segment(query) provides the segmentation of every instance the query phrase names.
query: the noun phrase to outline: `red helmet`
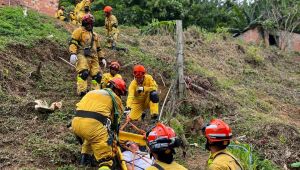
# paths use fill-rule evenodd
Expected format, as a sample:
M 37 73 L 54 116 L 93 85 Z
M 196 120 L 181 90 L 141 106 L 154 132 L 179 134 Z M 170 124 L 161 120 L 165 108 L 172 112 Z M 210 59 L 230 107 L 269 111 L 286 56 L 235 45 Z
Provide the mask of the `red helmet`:
M 146 70 L 144 66 L 142 65 L 135 65 L 133 69 L 133 74 L 135 78 L 139 78 L 143 77 L 146 73 Z
M 110 6 L 105 6 L 103 10 L 106 14 L 107 13 L 111 12 L 113 8 Z
M 209 143 L 224 141 L 230 141 L 231 137 L 232 137 L 232 133 L 231 129 L 228 124 L 227 124 L 223 121 L 219 119 L 213 119 L 207 126 L 203 128 L 203 132 Z
M 125 95 L 127 94 L 126 85 L 125 81 L 121 78 L 114 78 L 108 82 L 114 87 L 120 91 L 121 95 Z
M 82 21 L 82 26 L 91 28 L 92 29 L 94 23 L 94 19 L 93 15 L 89 14 L 87 14 L 83 16 Z
M 180 146 L 181 142 L 176 136 L 176 135 L 173 129 L 161 123 L 157 123 L 155 127 L 149 132 L 148 131 L 146 136 L 147 140 L 147 143 L 151 151 L 154 152 L 163 151 L 168 149 L 172 149 L 176 147 Z
M 108 67 L 111 69 L 118 71 L 120 70 L 120 64 L 117 62 L 111 62 L 110 66 Z

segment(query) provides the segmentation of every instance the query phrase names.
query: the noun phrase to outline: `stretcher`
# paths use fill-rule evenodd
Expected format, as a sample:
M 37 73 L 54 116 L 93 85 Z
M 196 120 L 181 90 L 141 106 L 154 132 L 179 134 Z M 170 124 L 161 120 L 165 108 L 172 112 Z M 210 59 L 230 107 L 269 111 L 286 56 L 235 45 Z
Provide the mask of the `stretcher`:
M 119 134 L 119 143 L 121 144 L 126 142 L 127 141 L 131 141 L 136 143 L 140 146 L 146 147 L 146 141 L 143 135 L 136 134 L 128 132 L 122 131 L 120 131 Z M 120 169 L 121 170 L 127 170 L 126 162 L 124 160 L 122 153 L 121 146 L 119 146 L 118 145 L 117 150 L 116 156 L 117 158 L 118 163 L 117 161 L 116 163 Z

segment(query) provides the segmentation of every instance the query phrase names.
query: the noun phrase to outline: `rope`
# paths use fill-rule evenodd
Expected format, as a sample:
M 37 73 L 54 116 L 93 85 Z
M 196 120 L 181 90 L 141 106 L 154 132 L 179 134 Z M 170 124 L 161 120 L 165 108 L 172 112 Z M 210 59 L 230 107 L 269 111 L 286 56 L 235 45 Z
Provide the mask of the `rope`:
M 126 122 L 121 126 L 120 130 L 123 130 L 129 123 L 131 126 L 132 127 L 138 132 L 142 135 L 143 135 L 147 132 L 139 128 L 131 122 L 126 120 Z
M 143 157 L 145 156 L 140 153 L 135 151 L 134 151 L 128 147 L 123 144 L 122 147 L 127 150 L 133 153 L 134 157 L 133 155 L 133 160 L 131 161 L 121 160 L 124 161 L 127 163 L 130 163 L 132 165 L 132 169 L 134 169 L 134 166 L 144 170 L 144 168 L 142 168 L 134 164 L 134 161 L 139 159 L 135 159 L 135 155 L 136 156 L 140 157 L 138 158 L 143 160 L 150 165 L 152 165 L 152 163 L 148 161 L 148 160 Z
M 172 82 L 166 95 L 164 100 L 159 116 L 159 120 L 158 118 L 159 122 L 161 119 L 162 113 L 166 102 L 170 91 L 174 83 Z

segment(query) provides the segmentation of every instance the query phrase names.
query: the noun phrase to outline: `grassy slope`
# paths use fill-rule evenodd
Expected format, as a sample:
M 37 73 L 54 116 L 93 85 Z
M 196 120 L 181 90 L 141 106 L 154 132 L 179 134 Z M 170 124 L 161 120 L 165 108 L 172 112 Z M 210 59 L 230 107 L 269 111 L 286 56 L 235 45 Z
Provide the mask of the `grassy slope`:
M 207 33 L 196 28 L 191 28 L 185 32 L 185 39 L 186 73 L 190 76 L 194 83 L 206 89 L 218 97 L 217 99 L 206 94 L 198 93 L 192 90 L 188 90 L 187 101 L 184 107 L 176 108 L 179 114 L 178 118 L 181 122 L 194 116 L 202 115 L 207 119 L 214 117 L 220 117 L 226 120 L 234 129 L 235 136 L 247 135 L 243 142 L 252 143 L 262 156 L 272 160 L 282 167 L 287 163 L 299 161 L 299 156 L 297 152 L 299 148 L 299 95 L 295 92 L 299 91 L 299 61 L 296 54 L 282 53 L 274 49 L 265 49 L 254 46 L 247 46 L 223 33 L 219 34 Z M 79 147 L 72 135 L 65 126 L 71 117 L 74 104 L 79 99 L 75 97 L 74 71 L 57 59 L 58 56 L 67 58 L 66 46 L 68 35 L 61 25 L 48 18 L 30 12 L 28 18 L 22 18 L 20 9 L 5 8 L 0 10 L 2 25 L 0 30 L 1 42 L 0 69 L 2 77 L 0 93 L 1 99 L 0 138 L 4 139 L 0 142 L 0 168 L 26 167 L 45 168 L 66 167 L 69 163 L 72 168 L 78 158 Z M 150 73 L 154 75 L 160 86 L 163 97 L 168 87 L 164 87 L 159 72 L 168 86 L 174 74 L 175 50 L 175 43 L 171 36 L 140 36 L 138 29 L 123 27 L 119 45 L 128 47 L 129 53 L 115 53 L 107 50 L 107 56 L 109 60 L 117 59 L 124 65 L 130 65 L 121 70 L 128 83 L 131 79 L 131 63 L 140 62 L 146 65 Z M 62 110 L 51 115 L 46 119 L 33 111 L 30 102 L 37 98 L 52 101 L 63 100 L 64 106 Z M 203 155 L 202 151 L 191 149 L 192 154 L 188 154 L 185 165 L 192 169 L 196 169 L 198 161 L 193 161 L 196 155 Z M 35 70 L 39 61 L 43 61 L 42 78 L 36 81 L 28 78 L 29 73 Z M 191 136 L 188 140 L 198 142 L 198 138 Z M 103 29 L 96 29 L 96 31 L 103 35 Z M 24 45 L 6 45 L 21 43 Z M 7 16 L 10 20 L 4 20 Z

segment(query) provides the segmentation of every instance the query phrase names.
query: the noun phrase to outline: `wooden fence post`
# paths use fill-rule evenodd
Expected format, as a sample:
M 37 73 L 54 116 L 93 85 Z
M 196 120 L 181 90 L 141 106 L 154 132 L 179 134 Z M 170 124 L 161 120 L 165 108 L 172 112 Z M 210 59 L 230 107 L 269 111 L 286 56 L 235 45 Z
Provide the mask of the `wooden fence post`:
M 177 56 L 177 61 L 178 79 L 178 96 L 180 101 L 184 96 L 185 83 L 184 79 L 184 75 L 183 70 L 184 72 L 184 67 L 183 60 L 184 62 L 183 49 L 183 37 L 182 24 L 182 20 L 176 20 L 176 28 L 177 46 L 176 54 Z

